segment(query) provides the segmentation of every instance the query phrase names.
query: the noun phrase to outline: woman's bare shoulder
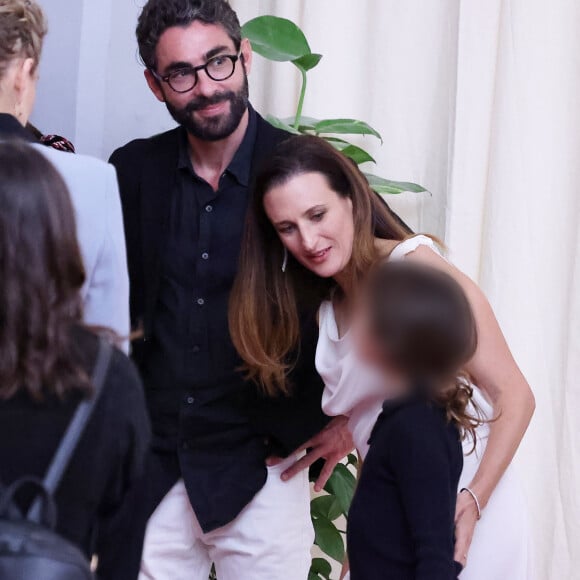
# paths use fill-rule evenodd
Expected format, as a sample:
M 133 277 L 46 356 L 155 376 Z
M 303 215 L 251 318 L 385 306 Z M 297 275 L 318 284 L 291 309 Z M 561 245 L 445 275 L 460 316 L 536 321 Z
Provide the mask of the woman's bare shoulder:
M 375 241 L 375 246 L 378 251 L 381 258 L 387 258 L 398 244 L 402 243 L 398 240 L 391 240 L 376 238 Z

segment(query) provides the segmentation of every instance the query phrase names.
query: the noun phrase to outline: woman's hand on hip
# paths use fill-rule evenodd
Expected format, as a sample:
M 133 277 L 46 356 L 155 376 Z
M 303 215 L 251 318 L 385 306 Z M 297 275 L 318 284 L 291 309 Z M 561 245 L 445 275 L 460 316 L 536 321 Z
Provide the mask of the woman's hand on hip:
M 455 525 L 455 536 L 456 538 L 454 559 L 465 567 L 467 563 L 468 555 L 478 518 L 478 513 L 477 508 L 473 499 L 468 493 L 461 493 L 457 495 Z

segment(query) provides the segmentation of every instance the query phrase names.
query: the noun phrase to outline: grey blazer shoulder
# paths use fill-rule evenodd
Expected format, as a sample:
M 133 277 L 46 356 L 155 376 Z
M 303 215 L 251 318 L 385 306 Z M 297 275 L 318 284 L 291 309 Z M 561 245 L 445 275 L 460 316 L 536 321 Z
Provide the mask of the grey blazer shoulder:
M 86 271 L 87 279 L 82 290 L 84 305 L 84 319 L 89 324 L 111 328 L 121 337 L 128 339 L 130 329 L 129 314 L 129 286 L 124 229 L 119 192 L 115 170 L 112 166 L 95 158 L 58 151 L 42 145 L 32 145 L 49 159 L 62 175 L 69 189 L 76 215 L 78 237 Z M 124 340 L 123 349 L 128 352 L 128 340 Z

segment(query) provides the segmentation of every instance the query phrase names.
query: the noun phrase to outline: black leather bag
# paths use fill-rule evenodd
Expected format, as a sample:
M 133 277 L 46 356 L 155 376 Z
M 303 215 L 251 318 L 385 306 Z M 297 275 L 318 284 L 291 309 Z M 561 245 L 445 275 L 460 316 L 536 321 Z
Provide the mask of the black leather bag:
M 6 488 L 0 486 L 0 580 L 93 580 L 90 563 L 79 548 L 55 532 L 57 517 L 54 495 L 69 462 L 100 395 L 112 353 L 112 348 L 105 339 L 100 338 L 99 350 L 92 378 L 94 393 L 93 398 L 80 403 L 42 481 L 35 477 L 22 477 Z M 14 499 L 26 486 L 35 490 L 34 501 L 26 514 L 22 514 Z

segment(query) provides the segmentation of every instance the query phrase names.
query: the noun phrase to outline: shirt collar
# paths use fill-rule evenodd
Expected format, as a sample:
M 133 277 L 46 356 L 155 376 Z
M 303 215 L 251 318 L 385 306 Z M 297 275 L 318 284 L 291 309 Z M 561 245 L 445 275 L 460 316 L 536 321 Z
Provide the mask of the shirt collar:
M 4 113 L 0 113 L 0 139 L 15 138 L 27 141 L 32 143 L 36 142 L 34 136 L 24 127 L 20 123 L 14 116 Z
M 256 138 L 257 128 L 257 114 L 251 105 L 248 105 L 248 111 L 249 115 L 248 124 L 244 137 L 233 158 L 226 170 L 229 173 L 243 186 L 249 186 L 254 146 Z M 182 128 L 179 143 L 178 169 L 188 169 L 195 175 L 191 162 L 189 152 L 189 148 L 186 129 Z
M 371 443 L 381 424 L 388 419 L 404 408 L 411 405 L 419 403 L 426 404 L 436 404 L 429 395 L 428 386 L 423 382 L 419 381 L 413 383 L 409 392 L 403 395 L 387 399 L 383 402 L 382 411 L 377 419 L 376 423 L 372 430 L 368 443 Z

